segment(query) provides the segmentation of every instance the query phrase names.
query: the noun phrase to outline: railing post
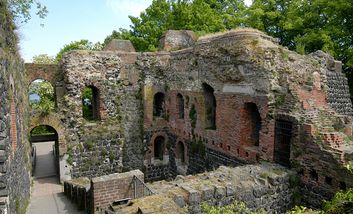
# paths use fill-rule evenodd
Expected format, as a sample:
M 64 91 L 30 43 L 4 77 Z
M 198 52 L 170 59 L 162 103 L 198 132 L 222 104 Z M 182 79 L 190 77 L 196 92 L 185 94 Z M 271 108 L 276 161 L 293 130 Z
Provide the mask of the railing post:
M 136 199 L 136 194 L 137 190 L 136 186 L 137 180 L 136 182 L 136 178 L 134 175 L 133 179 L 134 185 L 134 199 Z

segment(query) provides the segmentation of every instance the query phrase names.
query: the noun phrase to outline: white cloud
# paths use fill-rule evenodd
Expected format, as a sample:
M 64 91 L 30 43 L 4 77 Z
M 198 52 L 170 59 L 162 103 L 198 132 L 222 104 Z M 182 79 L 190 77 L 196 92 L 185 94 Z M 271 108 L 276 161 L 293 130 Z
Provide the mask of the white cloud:
M 121 14 L 128 15 L 139 16 L 139 14 L 143 11 L 151 4 L 152 0 L 106 0 L 106 4 L 112 11 L 118 15 L 123 15 Z
M 250 6 L 252 4 L 252 0 L 246 0 L 244 1 L 247 6 Z

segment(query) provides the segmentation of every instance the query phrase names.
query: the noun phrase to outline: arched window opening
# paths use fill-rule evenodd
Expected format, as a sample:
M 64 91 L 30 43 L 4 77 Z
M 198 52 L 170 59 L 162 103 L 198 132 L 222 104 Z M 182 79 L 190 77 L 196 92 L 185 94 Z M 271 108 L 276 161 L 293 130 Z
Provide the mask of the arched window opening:
M 205 83 L 202 84 L 204 96 L 205 112 L 206 110 L 205 121 L 205 128 L 208 129 L 216 129 L 216 100 L 214 94 L 214 89 L 209 85 Z
M 159 92 L 154 95 L 153 106 L 153 116 L 157 117 L 161 117 L 165 116 L 165 95 L 163 93 Z
M 259 146 L 259 139 L 261 127 L 261 117 L 257 107 L 256 104 L 252 103 L 245 103 L 244 108 L 244 118 L 243 122 L 245 123 L 247 138 L 247 140 L 250 145 Z
M 100 118 L 100 106 L 99 95 L 99 91 L 96 87 L 92 86 L 88 86 L 86 87 L 85 87 L 82 93 L 82 102 L 83 118 L 84 118 L 91 121 L 94 120 L 99 120 Z
M 159 136 L 155 138 L 154 143 L 154 158 L 156 159 L 163 160 L 164 148 L 165 138 L 163 136 Z
M 181 162 L 181 163 L 185 163 L 186 158 L 185 157 L 185 148 L 183 142 L 179 141 L 177 145 L 177 149 L 178 155 L 177 155 L 179 158 Z
M 177 96 L 177 103 L 178 115 L 179 119 L 184 119 L 184 99 L 182 95 L 178 93 Z
M 29 89 L 29 103 L 31 108 L 39 111 L 49 113 L 49 112 L 54 110 L 56 105 L 55 101 L 55 97 L 54 88 L 51 84 L 51 83 L 45 80 L 41 79 L 36 79 L 30 84 Z

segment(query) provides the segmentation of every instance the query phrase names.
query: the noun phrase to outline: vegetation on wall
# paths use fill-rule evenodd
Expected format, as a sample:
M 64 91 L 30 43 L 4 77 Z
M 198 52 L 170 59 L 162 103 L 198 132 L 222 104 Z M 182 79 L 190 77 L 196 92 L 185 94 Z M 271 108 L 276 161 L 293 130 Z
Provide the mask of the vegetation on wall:
M 324 201 L 323 207 L 322 210 L 313 210 L 303 206 L 296 206 L 292 209 L 286 212 L 286 214 L 303 214 L 301 213 L 323 214 L 327 213 L 334 214 L 353 213 L 353 189 L 348 189 L 348 190 L 344 192 L 340 191 L 336 193 L 334 197 L 332 199 L 328 201 Z
M 267 213 L 263 210 L 256 211 L 252 211 L 248 208 L 246 206 L 244 202 L 242 202 L 234 201 L 232 204 L 223 206 L 211 206 L 206 203 L 201 203 L 202 213 L 207 214 L 232 214 L 236 213 L 249 214 L 263 214 Z

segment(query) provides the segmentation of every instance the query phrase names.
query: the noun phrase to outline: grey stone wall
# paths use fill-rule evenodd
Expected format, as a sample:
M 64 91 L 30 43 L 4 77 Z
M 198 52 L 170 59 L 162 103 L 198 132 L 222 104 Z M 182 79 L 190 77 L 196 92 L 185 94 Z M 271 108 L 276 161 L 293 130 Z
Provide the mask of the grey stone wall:
M 325 74 L 327 74 L 328 96 L 328 102 L 333 109 L 337 112 L 343 115 L 353 116 L 352 115 L 353 113 L 348 84 L 346 76 L 343 73 L 335 71 L 329 71 Z
M 122 140 L 117 138 L 113 139 L 92 139 L 84 141 L 83 145 L 75 147 L 69 160 L 73 166 L 72 172 L 72 176 L 76 178 L 79 177 L 86 177 L 91 178 L 114 173 L 121 172 L 122 170 Z
M 324 82 L 327 87 L 327 101 L 330 106 L 338 113 L 342 115 L 352 116 L 353 114 L 352 103 L 350 98 L 350 94 L 349 90 L 348 81 L 345 75 L 342 71 L 342 62 L 334 60 L 334 58 L 328 54 L 322 51 L 317 51 L 311 54 L 321 65 L 323 69 L 323 76 Z
M 28 100 L 27 88 L 22 86 L 26 85 L 24 71 L 24 66 L 17 51 L 17 35 L 13 32 L 14 26 L 11 17 L 7 10 L 6 2 L 2 1 L 0 4 L 0 10 L 2 14 L 0 18 L 0 110 L 0 213 L 15 213 L 24 212 L 28 203 L 30 192 L 30 175 L 31 167 L 29 155 L 30 151 L 30 146 L 27 138 L 28 112 Z
M 142 99 L 140 83 L 140 74 L 135 67 L 135 61 L 136 53 L 91 52 L 83 51 L 75 51 L 65 55 L 62 63 L 62 67 L 64 74 L 66 93 L 60 105 L 66 108 L 62 109 L 63 119 L 63 124 L 66 128 L 68 147 L 74 149 L 74 156 L 72 174 L 74 177 L 81 176 L 93 177 L 123 170 L 142 169 L 143 159 L 142 128 L 143 124 Z M 100 120 L 90 121 L 86 121 L 82 115 L 82 91 L 85 86 L 94 86 L 99 90 L 100 116 Z M 111 165 L 112 162 L 119 163 L 110 168 L 107 159 L 103 159 L 97 152 L 86 151 L 81 151 L 81 146 L 90 142 L 93 135 L 93 140 L 98 139 L 97 149 L 110 151 L 117 154 L 114 160 L 109 160 Z M 99 159 L 95 165 L 90 167 L 81 160 L 91 159 Z M 111 140 L 120 142 L 119 146 L 111 146 Z

